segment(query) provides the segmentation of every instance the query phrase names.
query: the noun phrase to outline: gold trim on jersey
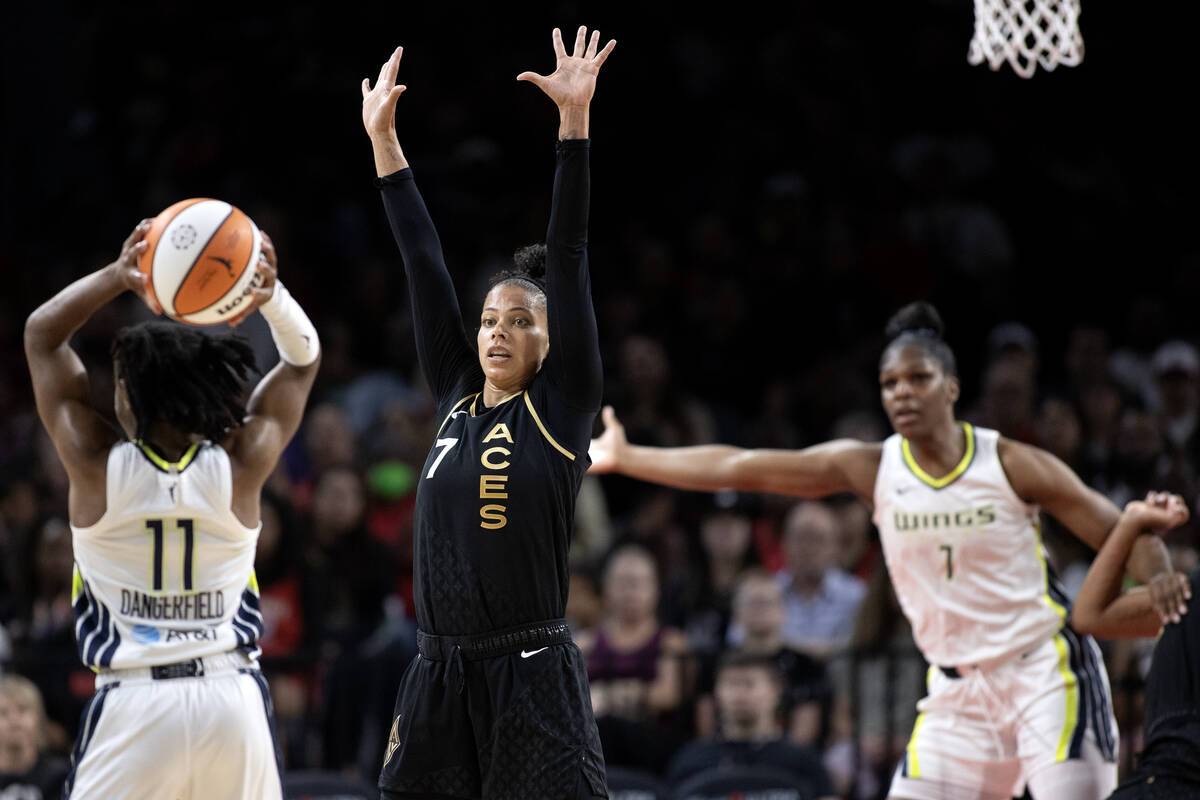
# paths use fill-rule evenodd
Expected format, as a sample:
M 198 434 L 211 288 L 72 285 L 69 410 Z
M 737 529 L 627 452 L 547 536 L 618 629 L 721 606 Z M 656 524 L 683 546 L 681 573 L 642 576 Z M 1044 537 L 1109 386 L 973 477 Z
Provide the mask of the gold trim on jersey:
M 558 443 L 550 434 L 542 422 L 534 407 L 527 390 L 524 394 L 525 402 L 535 422 L 543 435 L 551 445 L 571 461 L 575 461 L 575 455 Z
M 439 428 L 435 438 L 439 435 L 453 416 L 454 412 L 467 401 L 479 396 L 477 392 L 475 395 L 469 395 L 462 398 L 454 405 L 444 420 Z
M 522 394 L 523 390 L 522 391 L 518 391 L 504 397 L 497 402 L 495 406 L 489 407 L 486 410 L 497 407 Z M 476 417 L 476 402 L 479 397 L 481 397 L 482 393 L 478 393 L 472 403 L 470 409 L 471 417 Z
M 163 472 L 174 473 L 182 472 L 192 461 L 200 448 L 201 442 L 193 442 L 185 451 L 182 457 L 176 462 L 169 462 L 158 454 L 140 439 L 133 441 L 148 459 Z
M 965 472 L 973 460 L 976 451 L 974 429 L 970 423 L 960 422 L 966 438 L 966 448 L 962 458 L 955 468 L 941 478 L 934 478 L 923 470 L 912 455 L 909 442 L 906 437 L 901 439 L 901 448 L 904 461 L 911 472 L 924 483 L 935 489 L 941 489 L 952 483 Z
M 1058 669 L 1064 680 L 1066 692 L 1066 704 L 1064 726 L 1057 745 L 1055 756 L 1055 762 L 1065 761 L 1069 756 L 1071 742 L 1078 724 L 1078 718 L 1079 692 L 1077 679 L 1069 664 L 1069 649 L 1066 641 L 1062 634 L 1055 634 L 1054 642 L 1058 655 Z

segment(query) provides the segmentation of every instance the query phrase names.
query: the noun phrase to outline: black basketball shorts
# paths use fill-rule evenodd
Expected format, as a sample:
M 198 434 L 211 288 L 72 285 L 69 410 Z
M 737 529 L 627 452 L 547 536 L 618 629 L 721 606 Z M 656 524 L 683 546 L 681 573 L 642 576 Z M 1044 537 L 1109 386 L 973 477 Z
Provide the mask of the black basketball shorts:
M 379 783 L 384 800 L 421 797 L 484 798 L 488 800 L 526 800 L 544 798 L 571 800 L 607 797 L 603 756 L 590 700 L 584 660 L 568 634 L 547 638 L 545 626 L 471 637 L 419 637 L 420 654 L 410 664 L 401 681 Z M 496 644 L 498 635 L 511 651 L 493 656 Z

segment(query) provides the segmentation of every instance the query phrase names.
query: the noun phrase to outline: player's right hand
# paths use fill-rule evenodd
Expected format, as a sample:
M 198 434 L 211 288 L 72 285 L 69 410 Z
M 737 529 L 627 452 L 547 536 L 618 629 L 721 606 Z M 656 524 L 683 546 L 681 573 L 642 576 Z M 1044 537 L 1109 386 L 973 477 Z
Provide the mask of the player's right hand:
M 153 220 L 144 218 L 135 228 L 123 243 L 121 252 L 117 259 L 106 268 L 115 272 L 122 287 L 137 294 L 153 313 L 162 314 L 162 309 L 149 290 L 150 276 L 139 269 L 139 259 L 148 246 L 145 239 Z
M 387 135 L 395 131 L 395 110 L 399 96 L 406 90 L 406 86 L 395 83 L 403 51 L 403 47 L 397 47 L 387 62 L 382 65 L 375 87 L 371 89 L 369 78 L 364 78 L 361 86 L 363 101 L 363 123 L 368 136 Z
M 618 471 L 621 451 L 627 446 L 627 441 L 624 428 L 617 418 L 612 406 L 605 406 L 602 411 L 602 417 L 605 429 L 601 436 L 592 440 L 589 450 L 589 455 L 592 463 L 588 471 L 600 474 Z

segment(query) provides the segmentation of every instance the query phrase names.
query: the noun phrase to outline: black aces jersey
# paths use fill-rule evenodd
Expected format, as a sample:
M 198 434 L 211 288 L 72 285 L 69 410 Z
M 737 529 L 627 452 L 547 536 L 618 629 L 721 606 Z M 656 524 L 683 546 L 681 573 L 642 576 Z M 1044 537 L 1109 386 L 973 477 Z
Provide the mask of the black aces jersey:
M 1200 762 L 1200 608 L 1195 607 L 1200 596 L 1200 567 L 1189 574 L 1193 600 L 1189 604 L 1189 610 L 1179 622 L 1167 625 L 1155 647 L 1149 672 L 1146 679 L 1144 714 L 1144 749 L 1139 759 L 1139 772 L 1195 779 L 1197 767 Z
M 563 616 L 568 590 L 567 555 L 577 492 L 588 463 L 586 453 L 578 454 L 562 444 L 546 426 L 534 397 L 545 399 L 542 382 L 536 379 L 532 387 L 490 408 L 484 407 L 481 394 L 466 396 L 453 406 L 440 427 L 419 479 L 414 520 L 414 592 L 420 629 L 441 634 L 469 634 Z
M 392 229 L 403 258 L 410 297 L 418 359 L 438 406 L 440 425 L 421 472 L 414 515 L 414 595 L 418 625 L 424 632 L 440 635 L 475 634 L 563 617 L 568 591 L 568 550 L 578 489 L 588 465 L 587 450 L 602 391 L 602 373 L 587 258 L 589 186 L 589 140 L 558 141 L 555 178 L 546 243 L 547 357 L 527 388 L 486 409 L 482 401 L 484 378 L 473 337 L 466 332 L 454 287 L 443 260 L 440 242 L 409 168 L 377 180 Z

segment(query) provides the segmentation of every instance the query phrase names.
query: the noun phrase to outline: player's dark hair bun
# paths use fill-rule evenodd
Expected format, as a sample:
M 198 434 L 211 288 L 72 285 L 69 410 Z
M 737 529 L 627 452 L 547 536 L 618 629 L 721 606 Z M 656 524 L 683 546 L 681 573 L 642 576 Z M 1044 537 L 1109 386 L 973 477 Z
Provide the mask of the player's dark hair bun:
M 940 315 L 930 303 L 923 301 L 915 301 L 903 307 L 893 314 L 885 328 L 885 335 L 889 342 L 906 333 L 912 333 L 923 332 L 935 339 L 942 339 L 945 327 Z
M 538 282 L 544 281 L 546 270 L 546 245 L 542 243 L 537 243 L 520 248 L 514 252 L 513 258 L 515 270 Z
M 513 267 L 498 273 L 492 277 L 491 283 L 493 287 L 502 283 L 527 283 L 541 292 L 545 293 L 546 255 L 546 245 L 542 243 L 537 243 L 520 248 L 513 253 Z

